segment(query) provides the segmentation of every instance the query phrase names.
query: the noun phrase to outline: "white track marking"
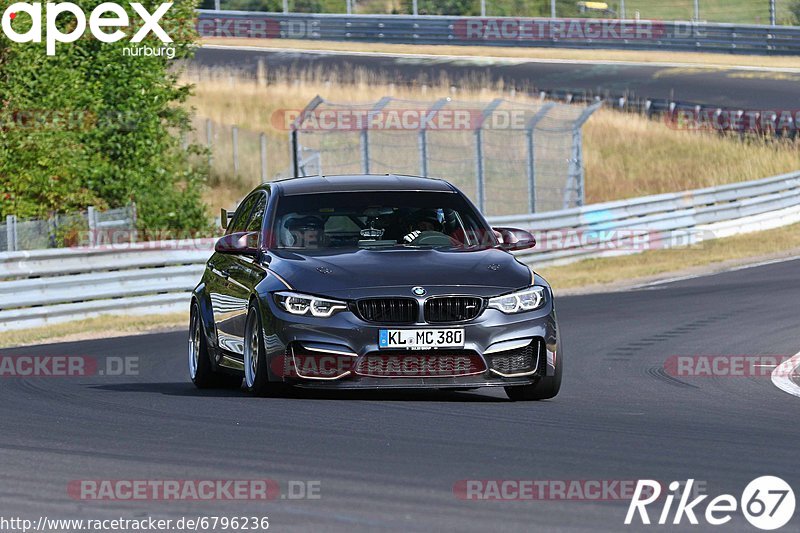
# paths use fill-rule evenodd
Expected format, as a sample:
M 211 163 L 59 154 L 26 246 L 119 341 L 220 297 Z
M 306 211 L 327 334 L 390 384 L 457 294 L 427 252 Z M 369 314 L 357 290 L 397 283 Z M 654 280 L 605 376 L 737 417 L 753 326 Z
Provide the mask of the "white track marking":
M 774 385 L 785 392 L 794 396 L 800 397 L 800 386 L 790 378 L 796 371 L 800 376 L 800 352 L 775 368 L 772 374 L 771 379 Z
M 800 74 L 800 68 L 784 67 L 770 67 L 669 62 L 646 62 L 602 60 L 551 59 L 543 58 L 525 58 L 482 56 L 431 54 L 405 53 L 375 52 L 311 49 L 305 49 L 270 47 L 203 44 L 201 48 L 230 50 L 279 52 L 324 55 L 344 55 L 374 57 L 393 57 L 400 58 L 468 61 L 479 64 L 497 63 L 516 64 L 530 63 L 553 64 L 602 65 L 621 66 L 645 66 L 671 68 L 691 68 L 713 70 L 736 70 L 760 72 L 775 72 L 795 74 Z

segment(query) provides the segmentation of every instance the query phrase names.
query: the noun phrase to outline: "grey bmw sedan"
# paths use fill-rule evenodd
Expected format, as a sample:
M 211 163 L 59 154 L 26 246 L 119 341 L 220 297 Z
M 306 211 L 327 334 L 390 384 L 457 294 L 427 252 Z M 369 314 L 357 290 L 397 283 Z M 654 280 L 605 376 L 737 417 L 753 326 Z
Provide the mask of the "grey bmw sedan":
M 511 400 L 541 400 L 558 395 L 564 363 L 552 291 L 547 282 L 517 260 L 511 252 L 536 245 L 530 233 L 515 228 L 492 228 L 465 195 L 445 180 L 397 175 L 350 175 L 294 178 L 262 185 L 249 194 L 232 215 L 222 212 L 226 233 L 219 241 L 192 296 L 188 362 L 191 381 L 202 388 L 243 382 L 248 390 L 265 397 L 289 386 L 336 389 L 419 388 L 456 389 L 503 387 Z

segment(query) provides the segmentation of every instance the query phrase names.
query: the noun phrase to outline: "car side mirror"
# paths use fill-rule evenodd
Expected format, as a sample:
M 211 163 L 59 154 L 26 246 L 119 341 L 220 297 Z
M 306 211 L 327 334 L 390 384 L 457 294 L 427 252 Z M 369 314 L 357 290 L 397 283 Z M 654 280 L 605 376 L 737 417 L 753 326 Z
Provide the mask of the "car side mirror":
M 222 237 L 215 243 L 215 251 L 219 253 L 250 255 L 257 255 L 261 253 L 259 242 L 260 232 L 235 232 Z
M 536 241 L 532 234 L 527 231 L 521 229 L 504 227 L 497 227 L 493 229 L 499 237 L 500 243 L 497 247 L 506 251 L 530 249 L 536 245 Z

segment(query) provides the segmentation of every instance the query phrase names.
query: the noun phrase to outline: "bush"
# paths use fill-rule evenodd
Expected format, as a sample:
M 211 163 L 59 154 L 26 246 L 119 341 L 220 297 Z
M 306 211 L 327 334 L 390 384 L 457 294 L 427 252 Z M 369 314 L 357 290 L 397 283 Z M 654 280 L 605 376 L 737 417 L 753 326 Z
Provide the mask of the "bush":
M 187 111 L 180 106 L 189 94 L 189 88 L 180 85 L 172 62 L 164 56 L 137 57 L 123 56 L 123 49 L 137 46 L 125 38 L 115 43 L 102 43 L 88 32 L 75 43 L 57 44 L 56 56 L 46 56 L 45 43 L 13 43 L 0 32 L 0 215 L 44 216 L 49 212 L 67 212 L 83 209 L 90 204 L 115 208 L 136 200 L 142 228 L 175 229 L 198 229 L 208 224 L 200 195 L 205 171 L 192 167 L 189 155 L 199 147 L 182 148 L 180 138 L 191 128 Z M 161 25 L 173 39 L 178 59 L 192 55 L 194 3 L 177 1 L 161 20 Z M 103 0 L 72 0 L 88 13 Z M 22 33 L 31 19 L 22 14 L 13 23 Z M 141 44 L 156 48 L 163 45 L 152 33 Z M 141 3 L 152 13 L 161 2 L 149 0 Z M 61 16 L 61 24 L 66 27 L 75 22 Z M 12 2 L 0 0 L 0 13 Z M 140 20 L 130 9 L 131 22 Z

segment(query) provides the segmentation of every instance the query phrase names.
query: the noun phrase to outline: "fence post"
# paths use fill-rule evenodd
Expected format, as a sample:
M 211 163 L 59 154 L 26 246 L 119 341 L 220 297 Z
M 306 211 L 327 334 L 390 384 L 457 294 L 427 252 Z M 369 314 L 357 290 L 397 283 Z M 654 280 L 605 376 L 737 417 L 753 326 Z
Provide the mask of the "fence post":
M 89 231 L 89 247 L 95 247 L 96 242 L 97 220 L 97 216 L 95 208 L 92 206 L 88 206 L 87 211 L 87 219 Z
M 290 133 L 290 141 L 292 177 L 296 178 L 299 177 L 298 142 L 298 132 L 296 129 L 292 129 Z
M 428 158 L 427 135 L 427 123 L 435 118 L 436 113 L 452 100 L 448 97 L 437 100 L 428 110 L 427 115 L 429 118 L 421 123 L 418 140 L 420 157 L 420 169 L 421 175 L 427 177 L 428 175 Z
M 625 19 L 626 17 L 625 0 L 620 0 L 620 17 L 621 19 Z
M 238 127 L 234 125 L 232 128 L 232 135 L 233 151 L 232 149 L 234 171 L 234 175 L 239 175 L 239 162 L 238 139 Z
M 267 155 L 267 141 L 265 133 L 262 132 L 260 135 L 260 150 L 261 172 L 261 184 L 266 183 L 268 180 Z
M 7 251 L 18 251 L 17 218 L 15 215 L 7 215 L 6 218 L 7 246 Z
M 137 226 L 137 211 L 135 202 L 131 201 L 128 207 L 128 212 L 130 219 L 130 230 L 129 234 L 130 236 L 129 243 L 137 243 L 137 235 L 138 231 Z
M 413 0 L 412 3 L 412 12 L 413 16 L 418 16 L 418 0 Z
M 482 129 L 479 125 L 475 132 L 476 170 L 476 196 L 477 206 L 481 213 L 485 213 L 484 188 L 484 172 L 485 170 L 483 154 Z
M 428 176 L 428 164 L 427 141 L 427 134 L 426 129 L 423 127 L 419 130 L 418 139 L 420 158 L 420 175 L 426 177 Z
M 368 128 L 366 127 L 361 130 L 360 135 L 361 168 L 362 174 L 369 174 L 370 170 L 369 163 L 369 137 L 367 132 Z
M 267 76 L 265 62 L 263 58 L 259 58 L 257 64 L 257 84 L 261 87 L 265 87 L 267 84 Z
M 49 233 L 48 238 L 48 247 L 53 248 L 58 248 L 57 240 L 58 220 L 58 214 L 52 211 L 49 216 L 47 221 Z
M 212 123 L 210 119 L 206 119 L 206 128 L 207 146 L 209 153 L 208 158 L 208 162 L 210 168 L 213 163 L 213 134 Z
M 572 126 L 572 156 L 569 161 L 567 183 L 564 192 L 564 209 L 569 208 L 571 187 L 575 194 L 575 201 L 577 206 L 583 206 L 585 203 L 585 178 L 582 154 L 582 126 L 597 109 L 604 103 L 600 101 L 584 109 Z
M 503 99 L 497 98 L 491 102 L 481 111 L 481 115 L 474 127 L 476 156 L 476 196 L 477 206 L 481 213 L 485 213 L 485 166 L 483 150 L 483 144 L 482 127 L 486 119 L 494 113 L 495 109 L 503 103 Z
M 532 214 L 536 212 L 536 183 L 535 160 L 534 127 L 529 127 L 526 131 L 527 159 L 527 166 L 526 167 L 528 180 L 528 213 Z
M 289 9 L 288 0 L 283 0 L 282 5 L 284 15 L 285 14 L 289 13 Z
M 363 174 L 370 174 L 369 149 L 369 139 L 368 130 L 373 116 L 384 108 L 393 98 L 384 95 L 369 112 L 365 123 L 360 133 L 361 166 Z
M 770 0 L 770 25 L 772 26 L 776 26 L 776 9 L 775 0 Z
M 551 102 L 545 104 L 535 113 L 526 126 L 527 154 L 528 197 L 528 212 L 532 214 L 536 212 L 536 164 L 535 153 L 534 130 L 537 125 L 547 114 L 549 110 L 555 106 L 555 103 Z

